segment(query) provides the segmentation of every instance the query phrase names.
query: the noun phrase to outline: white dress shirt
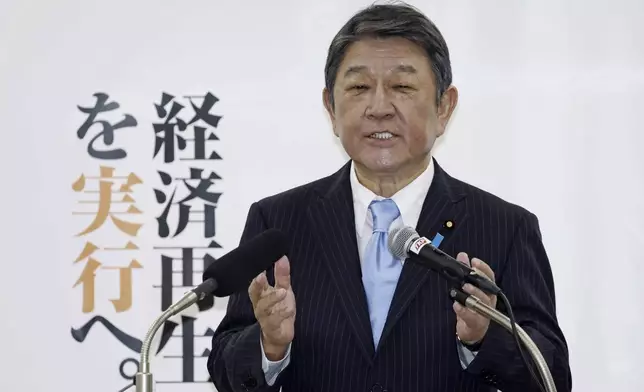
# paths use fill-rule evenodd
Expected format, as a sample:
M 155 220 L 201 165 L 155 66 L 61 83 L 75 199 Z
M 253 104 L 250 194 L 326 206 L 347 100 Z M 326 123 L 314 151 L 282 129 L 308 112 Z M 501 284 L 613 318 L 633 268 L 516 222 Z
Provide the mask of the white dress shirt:
M 430 158 L 430 163 L 424 172 L 409 184 L 391 197 L 398 207 L 401 215 L 392 223 L 391 228 L 405 226 L 416 227 L 421 213 L 421 209 L 434 176 L 434 162 Z M 353 163 L 352 162 L 350 176 L 359 256 L 361 265 L 363 265 L 363 254 L 372 235 L 373 225 L 373 219 L 368 210 L 370 203 L 374 200 L 384 199 L 362 185 L 358 180 Z M 262 349 L 262 365 L 268 385 L 273 385 L 279 374 L 290 363 L 290 344 L 284 358 L 279 361 L 269 361 L 264 353 L 263 346 L 260 341 Z M 465 369 L 477 354 L 470 351 L 459 343 L 458 348 L 461 364 Z

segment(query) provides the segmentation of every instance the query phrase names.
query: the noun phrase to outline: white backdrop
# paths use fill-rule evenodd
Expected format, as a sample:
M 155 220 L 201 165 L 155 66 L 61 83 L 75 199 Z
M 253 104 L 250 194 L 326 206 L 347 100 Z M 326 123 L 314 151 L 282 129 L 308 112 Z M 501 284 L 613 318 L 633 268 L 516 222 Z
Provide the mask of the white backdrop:
M 154 250 L 155 246 L 207 246 L 200 223 L 191 224 L 176 242 L 158 238 L 156 218 L 165 207 L 156 202 L 153 189 L 162 187 L 156 171 L 169 169 L 174 177 L 186 177 L 191 166 L 215 171 L 221 178 L 212 189 L 222 193 L 216 209 L 216 257 L 237 246 L 248 208 L 253 201 L 333 172 L 347 159 L 333 136 L 321 102 L 324 60 L 330 41 L 343 22 L 369 1 L 189 1 L 150 0 L 97 2 L 76 0 L 42 1 L 0 1 L 0 118 L 2 130 L 2 264 L 0 344 L 0 391 L 117 391 L 128 383 L 119 373 L 120 362 L 138 356 L 97 323 L 81 345 L 69 333 L 99 314 L 136 339 L 142 338 L 150 322 L 161 310 L 161 252 L 179 258 L 180 250 Z M 425 1 L 412 2 L 435 21 L 447 39 L 453 62 L 454 82 L 460 91 L 459 107 L 435 154 L 449 173 L 537 213 L 555 276 L 559 319 L 570 346 L 574 391 L 644 391 L 640 370 L 644 343 L 644 305 L 639 301 L 644 229 L 644 135 L 641 120 L 644 90 L 644 1 L 525 1 Z M 169 166 L 153 156 L 155 108 L 163 92 L 174 94 L 185 107 L 184 121 L 192 117 L 189 97 L 211 93 L 220 99 L 210 112 L 223 117 L 206 152 L 215 151 L 224 159 L 210 162 L 181 161 Z M 132 239 L 118 230 L 110 219 L 87 237 L 75 236 L 91 223 L 92 215 L 72 215 L 73 211 L 97 211 L 98 204 L 79 204 L 79 200 L 97 200 L 97 194 L 73 192 L 72 184 L 84 173 L 87 190 L 98 190 L 99 166 L 114 166 L 117 177 L 134 173 L 144 183 L 132 186 L 138 216 L 114 215 L 144 225 Z M 137 126 L 116 131 L 114 146 L 127 149 L 127 159 L 109 162 L 89 157 L 86 146 L 101 128 L 96 124 L 82 141 L 75 134 L 86 117 L 77 107 L 93 107 L 93 93 L 104 92 L 121 107 L 101 118 L 117 123 L 126 112 L 136 118 Z M 214 308 L 199 315 L 194 327 L 194 380 L 206 381 L 205 358 L 199 357 L 210 344 L 205 332 L 219 323 L 226 301 L 217 301 Z M 157 380 L 182 381 L 182 339 L 174 336 L 153 364 Z M 94 256 L 103 266 L 84 275 L 84 285 L 74 286 L 89 261 L 74 262 L 88 240 L 100 248 Z M 208 383 L 172 383 L 156 385 L 160 392 L 215 390 Z M 116 268 L 128 267 L 135 258 L 141 267 L 132 269 L 131 307 Z M 83 292 L 95 278 L 95 308 L 83 313 Z M 139 250 L 111 251 L 102 248 L 122 247 L 130 240 Z M 112 204 L 113 211 L 126 211 L 127 203 Z M 186 288 L 176 287 L 174 299 Z M 180 273 L 173 280 L 180 286 Z

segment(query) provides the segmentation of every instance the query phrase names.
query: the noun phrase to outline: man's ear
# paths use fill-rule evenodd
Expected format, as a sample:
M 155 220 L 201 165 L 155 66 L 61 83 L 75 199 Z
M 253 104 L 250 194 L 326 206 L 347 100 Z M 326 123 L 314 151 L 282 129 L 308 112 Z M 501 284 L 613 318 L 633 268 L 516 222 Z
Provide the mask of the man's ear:
M 333 131 L 336 136 L 338 136 L 336 129 L 335 122 L 336 124 L 335 119 L 334 106 L 331 101 L 332 100 L 330 91 L 325 87 L 323 90 L 323 103 L 326 110 L 329 115 L 332 125 Z
M 441 98 L 439 103 L 437 112 L 438 120 L 440 125 L 438 135 L 436 136 L 441 136 L 445 131 L 452 114 L 457 105 L 458 99 L 458 91 L 455 86 L 450 86 L 443 94 Z

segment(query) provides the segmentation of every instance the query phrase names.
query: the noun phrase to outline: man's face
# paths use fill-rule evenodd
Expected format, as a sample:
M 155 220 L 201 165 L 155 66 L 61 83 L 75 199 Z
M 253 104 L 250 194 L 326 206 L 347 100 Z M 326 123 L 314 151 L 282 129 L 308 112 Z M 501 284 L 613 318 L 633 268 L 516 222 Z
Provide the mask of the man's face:
M 452 86 L 437 107 L 436 100 L 436 85 L 429 59 L 421 48 L 410 41 L 400 38 L 360 40 L 350 46 L 339 68 L 334 89 L 335 106 L 331 108 L 328 90 L 324 92 L 325 105 L 331 117 L 334 131 L 347 153 L 361 169 L 365 169 L 374 174 L 413 173 L 423 169 L 429 160 L 429 153 L 437 137 L 443 134 L 456 101 L 456 91 Z

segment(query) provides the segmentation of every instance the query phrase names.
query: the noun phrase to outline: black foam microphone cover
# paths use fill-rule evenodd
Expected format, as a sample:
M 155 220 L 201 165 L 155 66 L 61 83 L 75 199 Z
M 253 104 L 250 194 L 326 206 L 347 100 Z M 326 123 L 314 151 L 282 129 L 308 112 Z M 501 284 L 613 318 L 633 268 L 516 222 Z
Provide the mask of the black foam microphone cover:
M 287 239 L 281 231 L 274 229 L 270 229 L 254 237 L 213 262 L 203 273 L 203 281 L 213 278 L 217 284 L 217 289 L 212 293 L 218 297 L 225 297 L 237 292 L 246 290 L 255 277 L 269 268 L 283 256 L 287 254 Z

